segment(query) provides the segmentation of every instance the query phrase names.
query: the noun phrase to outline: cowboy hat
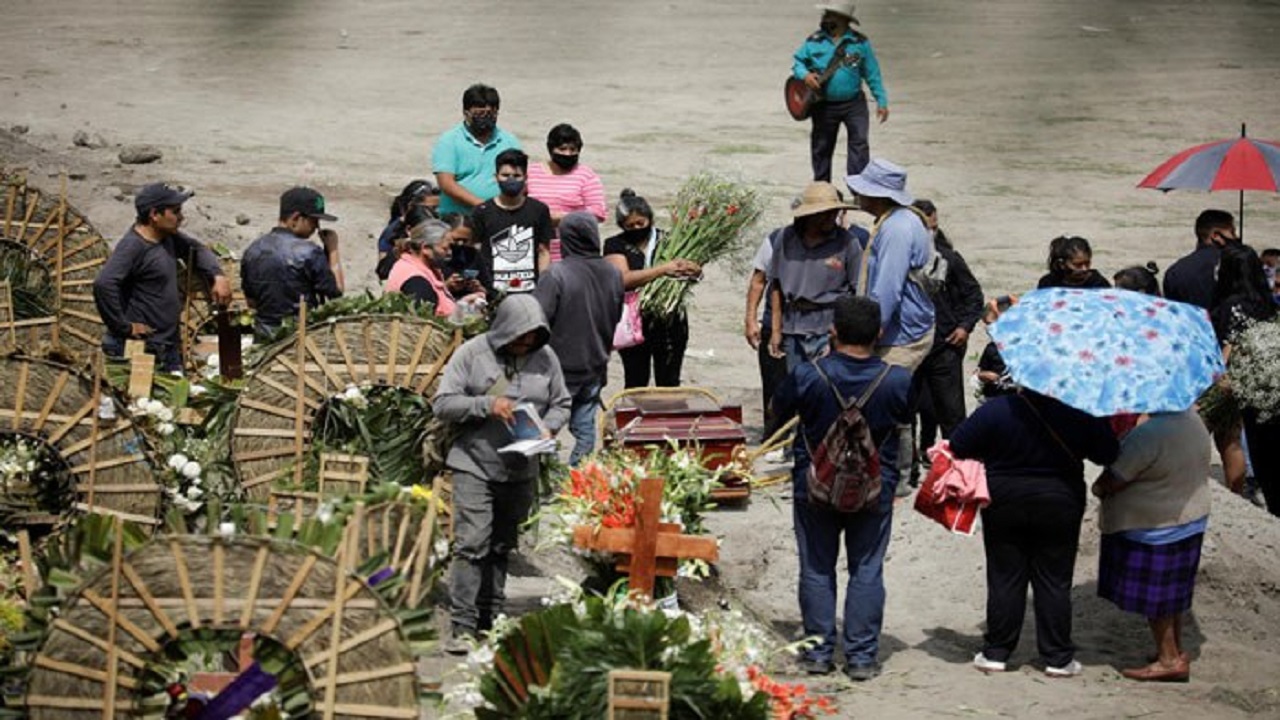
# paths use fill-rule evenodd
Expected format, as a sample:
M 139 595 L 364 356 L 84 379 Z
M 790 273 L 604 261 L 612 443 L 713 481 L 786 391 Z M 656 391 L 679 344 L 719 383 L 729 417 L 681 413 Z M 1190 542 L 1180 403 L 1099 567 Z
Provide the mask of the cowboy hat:
M 822 3 L 815 5 L 817 9 L 834 13 L 846 17 L 855 25 L 861 25 L 854 14 L 855 10 L 855 3 L 851 2 L 831 3 Z
M 870 197 L 888 198 L 904 206 L 911 205 L 914 201 L 913 196 L 906 190 L 907 174 L 903 168 L 889 161 L 877 158 L 873 158 L 860 174 L 847 176 L 846 183 L 850 190 L 858 195 Z
M 799 218 L 835 210 L 852 209 L 852 206 L 842 200 L 835 186 L 828 182 L 814 181 L 806 187 L 799 199 L 799 204 L 794 207 L 792 213 L 793 218 Z

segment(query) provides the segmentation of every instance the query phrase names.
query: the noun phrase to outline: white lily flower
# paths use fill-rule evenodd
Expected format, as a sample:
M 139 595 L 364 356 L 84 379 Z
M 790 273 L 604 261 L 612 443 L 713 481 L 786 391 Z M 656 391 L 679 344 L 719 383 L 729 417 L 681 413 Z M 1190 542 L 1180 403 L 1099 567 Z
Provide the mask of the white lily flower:
M 196 461 L 188 461 L 181 469 L 181 474 L 188 479 L 192 479 L 197 477 L 201 474 L 202 468 Z
M 177 472 L 180 472 L 189 461 L 189 459 L 185 454 L 178 453 L 171 456 L 168 461 L 168 467 Z

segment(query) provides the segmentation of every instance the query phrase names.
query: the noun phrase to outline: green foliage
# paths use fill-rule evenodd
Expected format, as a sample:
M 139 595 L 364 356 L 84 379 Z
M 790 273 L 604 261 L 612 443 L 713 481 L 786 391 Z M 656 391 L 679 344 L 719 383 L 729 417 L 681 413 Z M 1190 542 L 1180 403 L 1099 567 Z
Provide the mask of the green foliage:
M 51 317 L 56 313 L 57 299 L 52 274 L 42 257 L 24 245 L 10 240 L 0 241 L 0 279 L 10 282 L 14 320 Z
M 424 445 L 431 440 L 434 426 L 429 400 L 423 396 L 398 387 L 377 386 L 364 391 L 355 388 L 355 395 L 343 394 L 329 400 L 318 413 L 312 427 L 312 453 L 331 451 L 364 455 L 370 458 L 370 475 L 378 480 L 406 486 L 422 483 L 440 468 L 427 466 L 423 451 Z
M 561 604 L 524 616 L 502 639 L 494 654 L 494 667 L 480 680 L 480 692 L 491 707 L 475 710 L 481 720 L 509 718 L 550 719 L 601 718 L 607 715 L 608 673 L 614 669 L 656 670 L 671 673 L 669 717 L 678 720 L 721 718 L 725 720 L 767 719 L 769 698 L 758 692 L 745 699 L 735 677 L 718 672 L 718 660 L 709 639 L 695 637 L 687 615 L 671 617 L 661 611 L 614 602 L 600 597 L 588 597 L 576 613 L 572 604 Z M 536 682 L 539 672 L 549 677 L 546 684 Z
M 159 653 L 150 655 L 146 666 L 139 674 L 139 687 L 136 693 L 143 708 L 138 716 L 160 720 L 170 708 L 171 701 L 166 692 L 168 686 L 175 683 L 185 685 L 199 672 L 236 672 L 242 670 L 236 661 L 241 635 L 241 630 L 204 628 L 198 629 L 183 628 L 177 638 L 168 640 Z M 305 718 L 311 716 L 313 690 L 302 659 L 272 638 L 256 635 L 253 646 L 253 657 L 263 670 L 275 676 L 278 684 L 272 692 L 274 704 L 284 718 Z

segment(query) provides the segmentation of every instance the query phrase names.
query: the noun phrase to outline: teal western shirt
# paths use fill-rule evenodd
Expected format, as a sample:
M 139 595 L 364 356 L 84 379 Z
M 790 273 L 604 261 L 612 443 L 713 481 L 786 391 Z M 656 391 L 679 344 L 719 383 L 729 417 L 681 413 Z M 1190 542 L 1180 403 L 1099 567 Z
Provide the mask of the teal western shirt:
M 824 99 L 834 102 L 851 100 L 859 95 L 864 79 L 879 107 L 888 107 L 888 99 L 881 76 L 879 65 L 869 40 L 863 35 L 850 30 L 843 35 L 841 40 L 848 38 L 852 41 L 846 46 L 846 56 L 857 54 L 861 57 L 856 64 L 843 66 L 833 74 L 824 91 Z M 820 29 L 808 37 L 794 55 L 793 74 L 798 79 L 802 79 L 810 72 L 822 72 L 834 58 L 837 41 Z

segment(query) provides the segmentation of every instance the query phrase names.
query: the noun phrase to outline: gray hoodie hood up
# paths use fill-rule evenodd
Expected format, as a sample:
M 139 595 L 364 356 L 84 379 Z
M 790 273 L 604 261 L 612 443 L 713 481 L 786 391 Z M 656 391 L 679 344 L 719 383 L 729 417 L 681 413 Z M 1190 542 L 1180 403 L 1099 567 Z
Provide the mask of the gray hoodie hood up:
M 498 449 L 514 441 L 506 422 L 491 416 L 492 403 L 498 396 L 533 405 L 553 435 L 568 421 L 571 399 L 556 355 L 546 344 L 549 334 L 545 317 L 537 301 L 529 295 L 514 295 L 502 300 L 489 331 L 466 342 L 455 351 L 445 368 L 432 404 L 433 411 L 440 420 L 457 426 L 458 434 L 448 453 L 446 463 L 449 468 L 493 482 L 528 481 L 536 478 L 539 468 L 539 457 L 526 458 L 520 455 L 499 453 Z M 537 331 L 539 340 L 527 354 L 517 357 L 503 352 L 510 342 L 529 331 Z
M 559 225 L 563 261 L 554 264 L 542 275 L 534 293 L 551 327 L 550 345 L 561 362 L 567 386 L 572 394 L 595 383 L 604 384 L 615 329 L 621 317 L 624 294 L 622 273 L 601 255 L 601 247 L 597 221 L 590 213 L 576 212 L 565 216 Z

